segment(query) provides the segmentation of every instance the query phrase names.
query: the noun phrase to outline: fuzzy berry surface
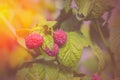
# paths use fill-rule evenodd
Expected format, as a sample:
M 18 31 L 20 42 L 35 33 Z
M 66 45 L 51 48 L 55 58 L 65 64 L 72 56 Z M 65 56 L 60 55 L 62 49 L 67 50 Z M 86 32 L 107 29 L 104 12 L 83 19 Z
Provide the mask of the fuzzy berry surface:
M 57 56 L 57 55 L 59 52 L 59 46 L 56 44 L 54 44 L 53 49 L 50 50 L 47 46 L 45 49 L 45 53 L 46 51 L 47 55 L 52 56 Z
M 67 39 L 67 35 L 66 32 L 65 32 L 62 30 L 58 30 L 56 31 L 55 31 L 53 35 L 54 41 L 57 45 L 58 43 L 58 47 L 59 45 L 60 47 L 65 44 Z
M 25 37 L 25 43 L 27 48 L 32 49 L 37 48 L 42 46 L 43 42 L 44 41 L 42 36 L 40 34 L 34 33 L 33 34 L 29 34 L 29 35 Z
M 98 74 L 94 74 L 92 77 L 92 80 L 101 80 L 100 76 Z

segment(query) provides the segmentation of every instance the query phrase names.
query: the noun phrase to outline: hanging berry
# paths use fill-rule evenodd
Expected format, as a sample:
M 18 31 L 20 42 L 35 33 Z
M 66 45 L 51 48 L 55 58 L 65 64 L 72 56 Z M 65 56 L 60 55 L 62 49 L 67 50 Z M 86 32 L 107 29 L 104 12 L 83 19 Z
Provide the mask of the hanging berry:
M 47 46 L 46 48 L 45 51 L 49 56 L 56 56 L 59 52 L 59 48 L 57 44 L 54 44 L 53 48 L 51 49 L 50 50 Z
M 53 35 L 54 41 L 57 45 L 58 43 L 58 46 L 61 46 L 65 44 L 67 39 L 67 34 L 62 30 L 59 30 L 55 31 Z
M 27 47 L 27 48 L 32 49 L 39 47 L 41 47 L 43 43 L 44 39 L 43 41 L 43 37 L 39 34 L 33 33 L 31 34 L 30 34 L 26 37 L 25 38 L 25 43 Z

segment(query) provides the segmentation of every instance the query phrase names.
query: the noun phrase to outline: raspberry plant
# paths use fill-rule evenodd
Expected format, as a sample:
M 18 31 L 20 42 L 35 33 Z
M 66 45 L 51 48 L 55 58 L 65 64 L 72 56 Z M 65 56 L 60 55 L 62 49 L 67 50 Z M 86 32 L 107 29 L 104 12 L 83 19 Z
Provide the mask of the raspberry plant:
M 33 55 L 33 60 L 29 62 L 25 62 L 22 66 L 18 71 L 16 76 L 18 80 L 92 80 L 97 80 L 97 79 L 104 69 L 106 60 L 104 56 L 103 52 L 99 46 L 91 41 L 90 35 L 89 30 L 90 32 L 91 27 L 85 26 L 83 23 L 83 21 L 89 20 L 95 23 L 97 28 L 98 28 L 105 47 L 108 48 L 108 47 L 100 29 L 101 25 L 101 16 L 107 11 L 111 11 L 113 7 L 112 3 L 114 2 L 113 0 L 107 1 L 109 0 L 65 0 L 65 7 L 61 12 L 60 16 L 55 20 L 57 21 L 47 21 L 43 23 L 45 24 L 39 25 L 39 23 L 35 26 L 29 32 L 26 36 L 25 40 L 28 51 L 31 49 L 38 55 L 36 56 Z M 90 54 L 84 55 L 84 53 L 86 48 L 88 49 L 89 53 Z M 110 2 L 106 4 L 103 4 L 107 2 Z M 84 58 L 85 56 L 88 56 L 84 59 Z M 84 72 L 82 68 L 84 68 Z M 31 54 L 33 54 L 32 51 Z M 97 75 L 97 76 L 94 75 L 98 74 Z

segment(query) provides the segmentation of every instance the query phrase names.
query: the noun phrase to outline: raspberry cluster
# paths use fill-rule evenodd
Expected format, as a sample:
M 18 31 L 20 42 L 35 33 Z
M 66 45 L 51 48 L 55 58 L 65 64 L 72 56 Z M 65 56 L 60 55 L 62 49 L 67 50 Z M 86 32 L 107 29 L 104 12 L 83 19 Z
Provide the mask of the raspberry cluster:
M 57 55 L 59 52 L 59 47 L 60 47 L 66 43 L 67 38 L 67 34 L 62 30 L 58 30 L 53 33 L 54 45 L 52 49 L 50 49 L 46 46 L 48 45 L 46 45 L 45 51 L 47 55 L 52 56 L 57 56 Z M 39 34 L 33 33 L 31 34 L 30 34 L 27 36 L 25 38 L 26 47 L 29 49 L 34 49 L 40 47 L 42 47 L 42 45 L 44 41 L 44 38 Z

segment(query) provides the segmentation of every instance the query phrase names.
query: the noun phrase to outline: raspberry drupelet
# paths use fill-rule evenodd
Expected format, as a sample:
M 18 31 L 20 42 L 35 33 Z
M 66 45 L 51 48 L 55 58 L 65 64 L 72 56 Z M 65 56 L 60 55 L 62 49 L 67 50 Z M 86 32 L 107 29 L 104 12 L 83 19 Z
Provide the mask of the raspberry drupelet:
M 33 34 L 29 34 L 29 35 L 25 37 L 25 43 L 27 48 L 32 49 L 37 48 L 42 46 L 43 42 L 44 41 L 42 36 L 41 35 L 36 33 L 31 33 Z
M 60 47 L 66 43 L 67 38 L 67 34 L 62 30 L 59 30 L 55 31 L 53 35 L 54 41 L 57 45 L 58 43 L 59 48 Z
M 52 56 L 56 56 L 59 52 L 59 48 L 57 44 L 54 44 L 53 49 L 50 50 L 47 46 L 45 49 L 46 54 L 47 52 L 47 55 Z

